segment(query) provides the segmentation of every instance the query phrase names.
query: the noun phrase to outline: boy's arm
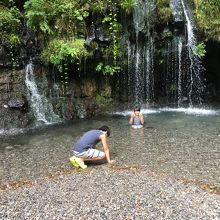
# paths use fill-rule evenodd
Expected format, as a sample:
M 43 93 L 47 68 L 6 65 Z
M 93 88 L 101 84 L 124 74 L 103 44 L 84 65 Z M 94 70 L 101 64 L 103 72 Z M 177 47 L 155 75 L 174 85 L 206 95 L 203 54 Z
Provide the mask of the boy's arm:
M 142 114 L 140 115 L 142 126 L 144 123 L 144 116 Z
M 134 114 L 131 114 L 129 124 L 133 124 L 134 116 Z

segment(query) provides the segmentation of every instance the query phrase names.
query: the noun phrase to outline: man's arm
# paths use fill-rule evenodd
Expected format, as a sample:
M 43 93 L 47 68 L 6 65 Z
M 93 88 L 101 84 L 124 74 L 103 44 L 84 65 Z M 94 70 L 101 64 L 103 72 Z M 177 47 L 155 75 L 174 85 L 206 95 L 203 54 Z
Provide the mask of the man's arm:
M 109 150 L 109 146 L 107 142 L 107 139 L 105 134 L 102 134 L 100 137 L 103 147 L 106 158 L 108 163 L 111 163 Z

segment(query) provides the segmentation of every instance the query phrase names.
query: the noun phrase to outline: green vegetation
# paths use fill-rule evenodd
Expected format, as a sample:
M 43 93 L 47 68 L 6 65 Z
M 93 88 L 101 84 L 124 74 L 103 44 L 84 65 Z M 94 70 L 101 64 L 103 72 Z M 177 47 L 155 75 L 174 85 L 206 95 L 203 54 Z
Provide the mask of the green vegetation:
M 204 33 L 208 38 L 220 41 L 220 21 L 219 17 L 220 11 L 220 1 L 218 0 L 194 0 L 195 6 L 195 15 L 197 19 L 197 22 L 199 27 Z
M 202 43 L 197 44 L 193 51 L 193 53 L 199 57 L 200 58 L 204 57 L 206 53 L 205 46 L 204 42 L 200 42 Z
M 73 62 L 82 57 L 84 57 L 88 55 L 87 51 L 84 46 L 84 39 L 77 39 L 71 38 L 67 40 L 61 39 L 55 39 L 50 41 L 47 46 L 44 50 L 42 54 L 43 61 L 44 59 L 46 63 L 51 63 L 57 66 L 61 65 L 64 62 L 69 62 L 75 63 Z
M 42 59 L 47 63 L 51 63 L 59 68 L 59 70 L 63 69 L 63 63 L 75 63 L 72 61 L 75 61 L 91 55 L 86 49 L 84 45 L 84 40 L 87 33 L 87 28 L 86 24 L 88 16 L 94 16 L 102 22 L 104 29 L 108 30 L 110 40 L 110 44 L 108 46 L 98 48 L 104 56 L 108 57 L 108 63 L 105 65 L 113 65 L 114 69 L 117 65 L 117 60 L 120 55 L 120 34 L 121 28 L 117 18 L 119 3 L 113 0 L 106 0 L 96 1 L 92 0 L 86 1 L 78 1 L 66 0 L 62 1 L 56 0 L 30 0 L 25 2 L 24 6 L 25 10 L 25 14 L 28 22 L 27 23 L 30 28 L 35 31 L 38 36 L 41 40 L 43 50 L 42 55 Z M 108 70 L 103 73 L 108 74 Z M 104 59 L 103 63 L 107 63 Z M 93 41 L 91 45 L 95 44 Z
M 105 65 L 101 62 L 97 65 L 96 70 L 97 72 L 101 72 L 105 75 L 114 75 L 114 73 L 116 73 L 120 71 L 122 69 L 118 66 Z
M 12 0 L 2 0 L 0 4 L 0 44 L 5 46 L 9 52 L 12 62 L 15 58 L 16 51 L 21 43 L 21 35 L 20 26 L 26 24 L 35 34 L 39 48 L 42 50 L 42 60 L 47 64 L 51 64 L 58 68 L 60 72 L 65 72 L 63 78 L 65 83 L 67 83 L 69 69 L 70 65 L 75 65 L 79 67 L 81 60 L 90 56 L 93 56 L 93 52 L 98 50 L 100 55 L 99 59 L 94 64 L 94 71 L 100 72 L 106 75 L 112 75 L 121 71 L 120 67 L 122 54 L 121 41 L 122 32 L 121 21 L 121 11 L 129 16 L 136 4 L 138 0 L 89 0 L 85 1 L 79 0 L 28 0 L 24 1 Z M 219 17 L 220 11 L 220 0 L 193 0 L 195 5 L 195 14 L 200 30 L 204 31 L 204 36 L 210 38 L 220 41 L 220 21 Z M 106 38 L 109 42 L 102 44 L 93 40 L 88 47 L 85 47 L 84 42 L 90 27 L 92 20 L 95 26 L 106 31 Z M 169 6 L 169 0 L 155 0 L 156 10 L 158 17 L 157 22 L 163 25 L 171 20 L 172 11 Z M 199 43 L 193 52 L 200 57 L 205 56 L 205 47 L 203 43 Z M 171 33 L 169 32 L 164 34 L 164 37 L 171 37 Z
M 101 107 L 105 107 L 106 108 L 112 104 L 112 99 L 110 98 L 105 97 L 99 94 L 96 94 L 96 95 L 95 99 L 97 104 Z
M 68 84 L 68 63 L 72 63 L 73 64 L 78 65 L 79 61 L 82 57 L 86 57 L 88 53 L 84 46 L 84 39 L 78 39 L 70 38 L 66 40 L 62 39 L 56 39 L 49 41 L 48 45 L 44 49 L 42 53 L 42 58 L 47 64 L 51 63 L 58 68 L 59 72 L 60 72 L 62 85 L 62 90 L 63 94 L 66 92 Z
M 169 6 L 169 0 L 156 0 L 156 10 L 158 17 L 158 23 L 162 23 L 162 24 L 166 23 L 170 21 L 172 15 L 172 11 L 170 7 Z
M 25 8 L 28 25 L 31 29 L 36 31 L 40 31 L 45 34 L 52 36 L 66 37 L 71 36 L 76 36 L 80 34 L 85 35 L 85 19 L 88 15 L 87 7 L 85 5 L 81 4 L 76 1 L 68 0 L 58 1 L 60 0 L 30 0 L 25 2 L 24 8 Z
M 130 13 L 136 4 L 136 0 L 122 0 L 121 2 L 121 6 L 123 10 L 127 13 Z
M 12 48 L 13 48 L 19 45 L 20 43 L 20 35 L 18 25 L 19 27 L 21 16 L 21 14 L 18 9 L 14 6 L 13 1 L 5 1 L 5 3 L 0 3 L 0 44 L 4 44 Z
M 104 54 L 102 55 L 107 55 L 106 57 L 108 58 L 106 62 L 104 59 L 104 65 L 102 62 L 98 64 L 97 68 L 96 66 L 96 71 L 102 73 L 106 75 L 112 75 L 117 72 L 119 72 L 120 68 L 117 64 L 119 58 L 121 54 L 121 26 L 119 22 L 117 17 L 118 15 L 118 9 L 119 7 L 118 3 L 113 1 L 114 0 L 107 0 L 108 4 L 108 9 L 104 15 L 102 20 L 102 24 L 107 26 L 107 28 L 109 31 L 109 35 L 111 38 L 111 42 L 109 46 L 103 50 Z

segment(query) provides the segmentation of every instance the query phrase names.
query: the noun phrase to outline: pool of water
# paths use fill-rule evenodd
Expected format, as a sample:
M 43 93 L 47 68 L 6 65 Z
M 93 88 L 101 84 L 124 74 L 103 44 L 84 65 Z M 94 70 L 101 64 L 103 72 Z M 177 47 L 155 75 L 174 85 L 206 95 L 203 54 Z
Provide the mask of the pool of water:
M 111 135 L 109 141 L 112 158 L 117 160 L 116 165 L 122 166 L 139 165 L 156 172 L 166 173 L 175 177 L 205 182 L 220 186 L 220 174 L 219 170 L 220 164 L 220 111 L 207 109 L 178 109 L 162 108 L 160 109 L 143 109 L 142 112 L 144 114 L 146 122 L 144 128 L 136 129 L 131 128 L 128 123 L 129 119 L 130 111 L 115 112 L 111 114 L 95 118 L 91 120 L 82 119 L 74 121 L 68 124 L 57 125 L 39 129 L 28 134 L 24 134 L 0 139 L 0 185 L 5 184 L 10 181 L 19 181 L 47 176 L 49 173 L 71 168 L 69 158 L 72 154 L 72 145 L 83 133 L 90 129 L 97 128 L 103 125 L 108 125 L 111 130 Z M 98 168 L 103 164 L 94 164 L 90 163 L 89 169 Z M 102 148 L 99 144 L 97 148 Z

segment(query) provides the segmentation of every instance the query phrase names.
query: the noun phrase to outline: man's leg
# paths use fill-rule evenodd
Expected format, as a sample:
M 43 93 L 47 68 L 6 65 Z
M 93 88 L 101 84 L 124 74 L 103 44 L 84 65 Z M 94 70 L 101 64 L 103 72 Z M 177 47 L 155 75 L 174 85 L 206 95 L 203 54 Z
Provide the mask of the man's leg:
M 71 157 L 70 160 L 72 164 L 76 167 L 80 167 L 84 169 L 88 166 L 84 164 L 84 161 L 92 161 L 103 160 L 105 157 L 105 153 L 96 149 L 91 148 L 86 151 L 81 153 L 79 153 L 74 151 L 75 156 Z
M 83 158 L 84 161 L 92 161 L 103 160 L 105 158 L 105 154 L 104 152 L 97 149 L 91 148 L 89 149 L 87 149 L 89 150 L 85 152 L 87 152 L 86 157 Z

